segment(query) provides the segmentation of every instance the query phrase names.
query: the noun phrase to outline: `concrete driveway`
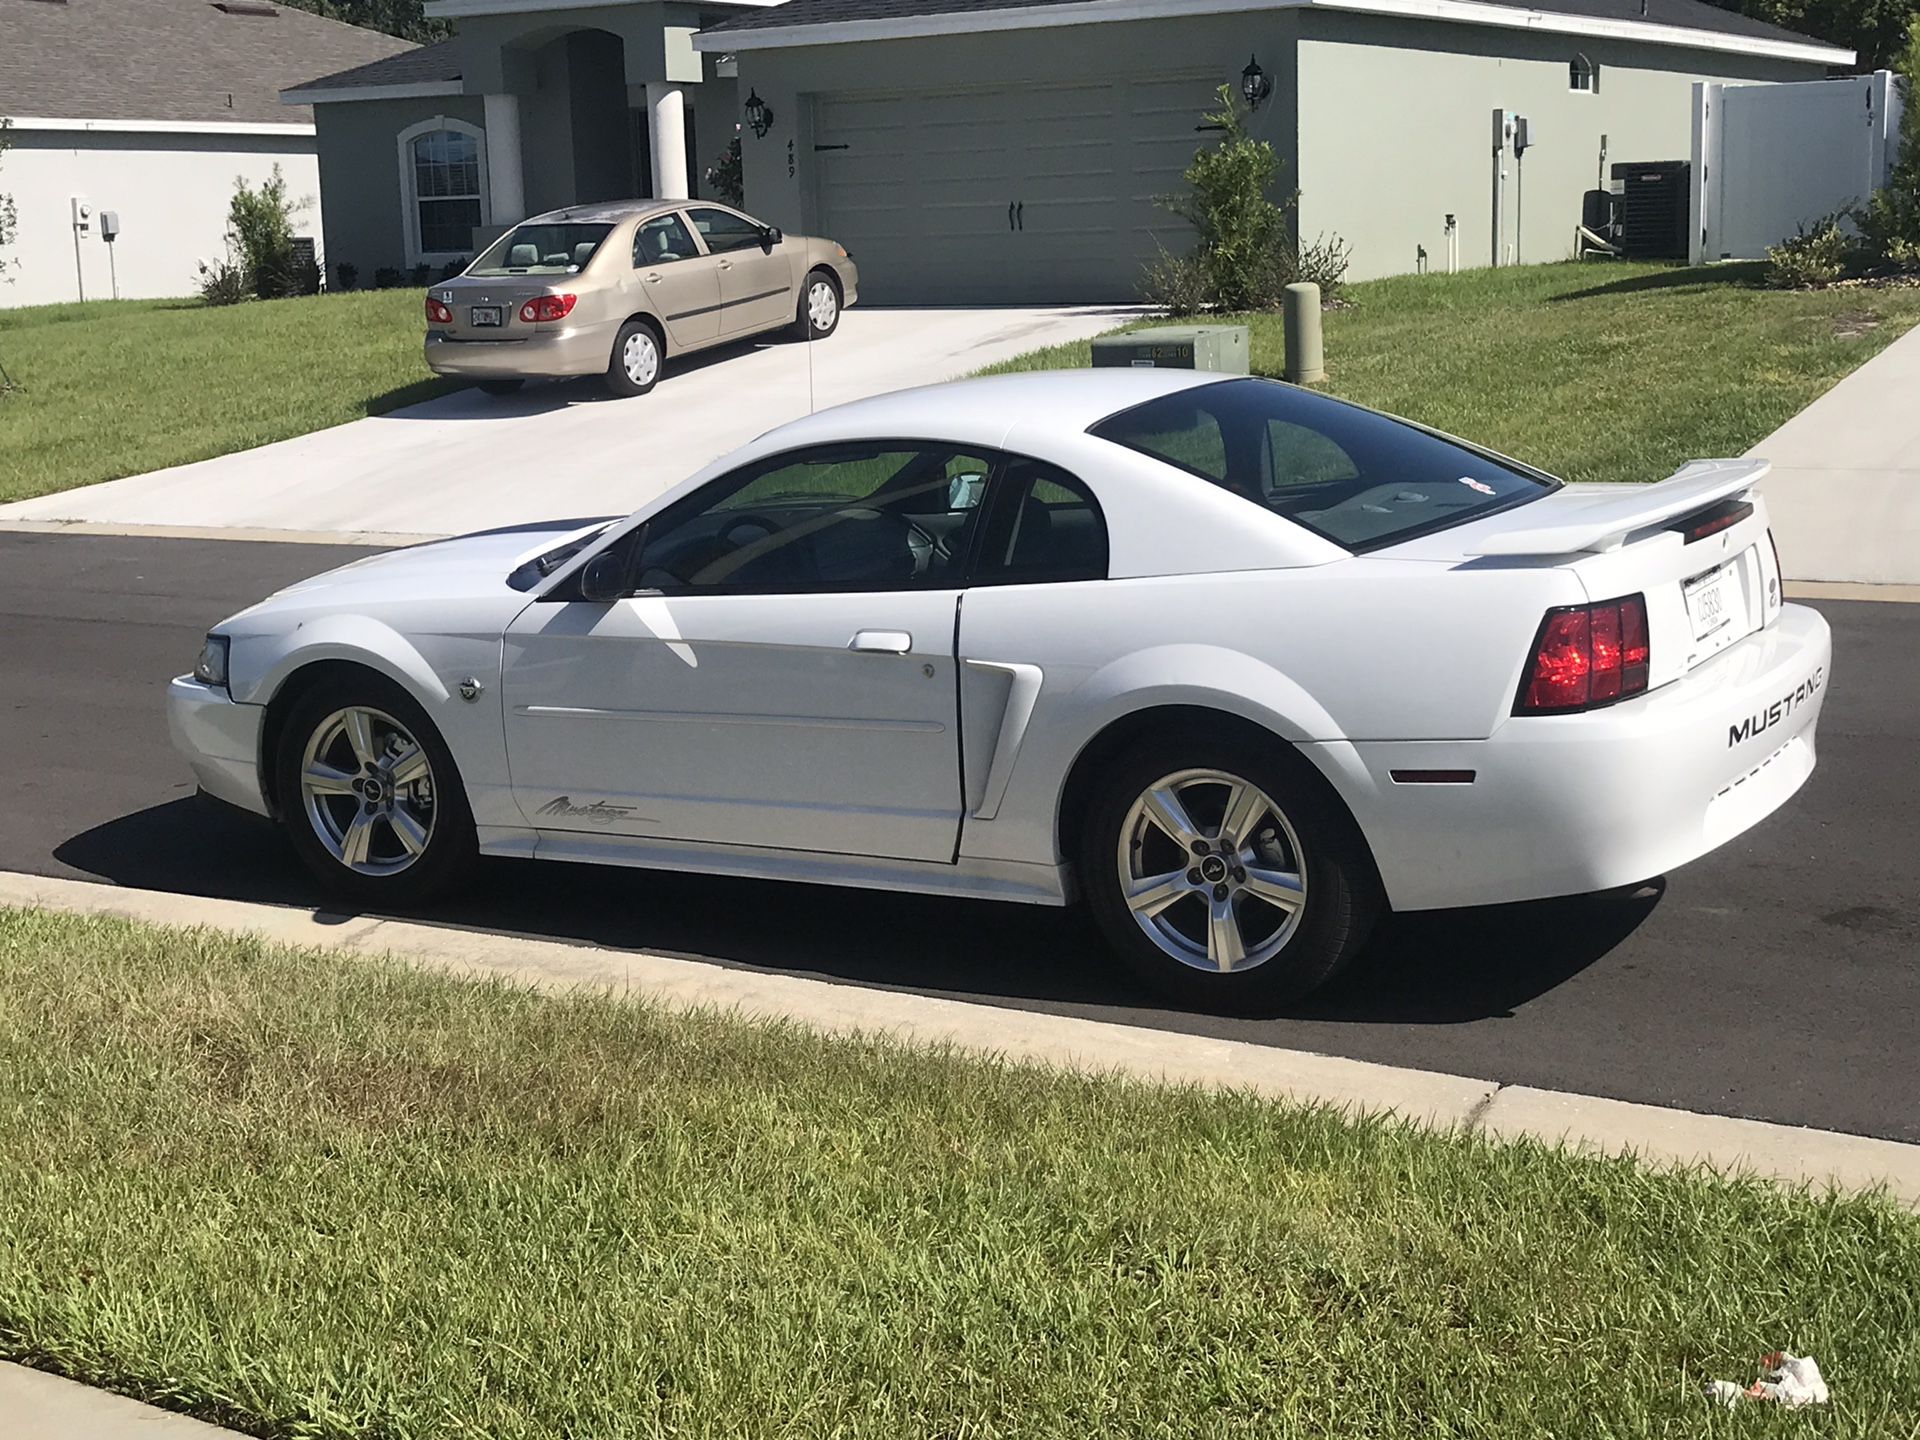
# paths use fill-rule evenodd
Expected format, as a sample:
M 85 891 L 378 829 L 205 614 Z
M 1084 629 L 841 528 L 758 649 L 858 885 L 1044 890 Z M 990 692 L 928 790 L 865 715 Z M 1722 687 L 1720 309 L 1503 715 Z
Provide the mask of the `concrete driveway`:
M 431 402 L 227 456 L 0 507 L 0 521 L 88 522 L 107 526 L 425 535 L 459 533 L 526 520 L 627 513 L 712 460 L 775 426 L 824 407 L 899 388 L 952 379 L 1037 347 L 1084 338 L 1119 324 L 1135 312 L 1107 307 L 995 309 L 854 309 L 831 338 L 810 346 L 777 339 L 724 347 L 674 366 L 646 398 L 615 400 L 597 379 L 536 384 L 511 397 L 495 399 L 470 388 Z

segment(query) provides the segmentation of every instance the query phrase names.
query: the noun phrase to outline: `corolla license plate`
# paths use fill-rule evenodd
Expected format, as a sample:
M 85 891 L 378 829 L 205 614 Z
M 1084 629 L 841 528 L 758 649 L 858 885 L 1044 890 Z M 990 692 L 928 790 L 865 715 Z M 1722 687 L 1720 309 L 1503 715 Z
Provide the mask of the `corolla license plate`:
M 475 327 L 497 327 L 502 325 L 502 309 L 498 306 L 471 306 L 469 310 L 470 324 Z
M 1733 624 L 1741 599 L 1731 563 L 1687 582 L 1683 591 L 1695 642 L 1705 641 Z

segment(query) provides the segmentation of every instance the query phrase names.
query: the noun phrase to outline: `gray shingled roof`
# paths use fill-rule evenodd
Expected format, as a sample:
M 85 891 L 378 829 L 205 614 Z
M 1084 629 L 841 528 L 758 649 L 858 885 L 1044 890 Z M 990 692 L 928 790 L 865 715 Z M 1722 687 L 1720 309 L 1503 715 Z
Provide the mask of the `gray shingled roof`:
M 1036 8 L 1051 4 L 1080 3 L 1084 0 L 788 0 L 780 5 L 746 12 L 705 28 L 704 34 L 721 35 L 767 29 L 829 24 L 841 22 Z M 1632 21 L 1714 32 L 1726 35 L 1794 43 L 1827 43 L 1696 0 L 1647 0 L 1644 13 L 1641 0 L 1487 0 L 1514 9 L 1611 20 Z
M 281 105 L 278 92 L 320 72 L 371 62 L 411 48 L 406 41 L 281 5 L 270 15 L 228 13 L 207 0 L 0 0 L 0 114 L 22 117 L 217 122 L 300 123 L 311 119 L 310 109 Z
M 459 81 L 462 77 L 457 44 L 452 39 L 401 52 L 373 62 L 308 80 L 290 88 L 294 90 L 327 90 L 426 84 Z

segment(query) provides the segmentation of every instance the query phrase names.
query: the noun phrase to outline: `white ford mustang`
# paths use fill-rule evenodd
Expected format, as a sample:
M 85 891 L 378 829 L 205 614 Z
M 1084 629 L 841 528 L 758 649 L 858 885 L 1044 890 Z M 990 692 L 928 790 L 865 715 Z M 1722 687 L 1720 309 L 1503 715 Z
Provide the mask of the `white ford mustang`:
M 1700 462 L 1653 486 L 1572 486 L 1428 430 L 1279 382 L 1187 372 L 1097 370 L 975 380 L 859 401 L 774 430 L 623 521 L 483 533 L 369 558 L 285 590 L 214 629 L 194 674 L 171 685 L 170 728 L 206 792 L 281 821 L 304 860 L 360 904 L 405 904 L 450 884 L 479 853 L 684 869 L 1061 904 L 1082 895 L 1119 956 L 1183 1000 L 1226 1007 L 1264 1007 L 1324 982 L 1355 952 L 1381 909 L 1443 908 L 1577 893 L 1642 881 L 1708 852 L 1778 808 L 1809 776 L 1830 660 L 1830 632 L 1818 613 L 1785 603 L 1753 462 Z

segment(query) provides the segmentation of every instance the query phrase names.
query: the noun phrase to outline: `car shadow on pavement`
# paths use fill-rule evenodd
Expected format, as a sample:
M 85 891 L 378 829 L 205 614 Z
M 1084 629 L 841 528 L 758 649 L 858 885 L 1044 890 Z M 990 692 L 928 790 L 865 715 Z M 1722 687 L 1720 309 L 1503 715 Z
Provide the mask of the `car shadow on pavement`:
M 574 943 L 662 952 L 729 966 L 817 976 L 837 981 L 1091 1014 L 1164 1010 L 1164 1004 L 1118 968 L 1081 910 L 594 866 L 488 859 L 480 883 L 443 903 L 393 914 L 397 918 Z M 1342 979 L 1276 1018 L 1348 1024 L 1459 1024 L 1510 1015 L 1607 955 L 1651 914 L 1665 887 L 1657 882 L 1634 890 L 1562 900 L 1388 917 Z M 311 908 L 327 902 L 269 823 L 200 799 L 181 799 L 109 821 L 62 842 L 52 857 L 70 871 L 129 887 Z

